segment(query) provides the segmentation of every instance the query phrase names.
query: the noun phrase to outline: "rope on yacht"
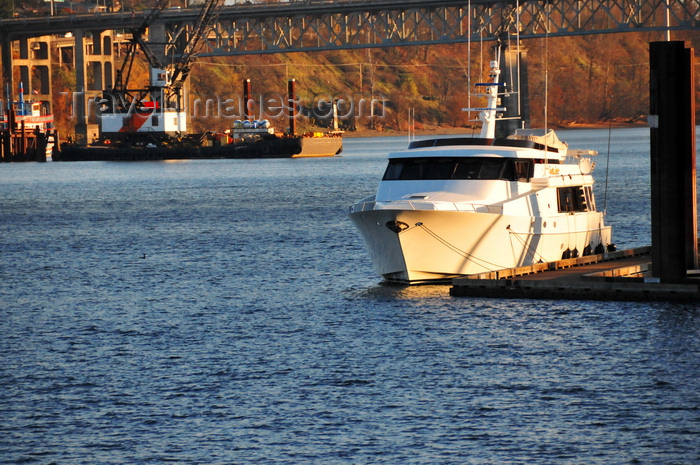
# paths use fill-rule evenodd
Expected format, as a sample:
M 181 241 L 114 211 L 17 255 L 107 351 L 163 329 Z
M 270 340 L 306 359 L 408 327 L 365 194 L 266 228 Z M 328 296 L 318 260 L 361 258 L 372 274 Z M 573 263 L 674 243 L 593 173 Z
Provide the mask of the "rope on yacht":
M 539 255 L 539 259 L 543 262 L 548 262 L 543 256 L 533 249 L 531 245 L 526 242 L 525 240 L 520 237 L 521 234 L 528 235 L 533 235 L 529 233 L 517 233 L 511 229 L 510 225 L 506 228 L 510 234 L 516 238 L 527 250 L 530 255 L 532 256 L 533 260 L 537 260 Z
M 478 265 L 490 271 L 495 271 L 500 269 L 504 269 L 509 267 L 499 265 L 477 257 L 460 249 L 446 240 L 442 238 L 436 233 L 422 223 L 420 222 L 415 224 L 423 229 L 431 236 L 451 250 L 464 258 L 474 261 Z M 495 268 L 489 268 L 489 265 Z M 477 262 L 484 262 L 480 263 Z

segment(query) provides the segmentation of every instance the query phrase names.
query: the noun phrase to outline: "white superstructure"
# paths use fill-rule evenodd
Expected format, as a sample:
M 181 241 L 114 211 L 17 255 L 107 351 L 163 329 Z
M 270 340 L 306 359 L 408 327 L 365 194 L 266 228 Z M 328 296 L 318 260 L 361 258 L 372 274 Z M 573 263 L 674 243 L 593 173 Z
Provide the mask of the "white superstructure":
M 437 139 L 413 142 L 407 150 L 389 154 L 389 163 L 375 196 L 359 201 L 350 207 L 349 216 L 362 235 L 378 273 L 390 282 L 415 283 L 449 279 L 453 277 L 604 252 L 611 246 L 611 228 L 604 225 L 604 214 L 596 210 L 591 173 L 594 165 L 591 159 L 595 152 L 569 151 L 552 131 L 521 130 L 505 139 L 493 139 L 497 106 L 497 62 L 492 62 L 492 83 L 486 85 L 489 102 L 479 115 L 483 123 L 481 138 Z

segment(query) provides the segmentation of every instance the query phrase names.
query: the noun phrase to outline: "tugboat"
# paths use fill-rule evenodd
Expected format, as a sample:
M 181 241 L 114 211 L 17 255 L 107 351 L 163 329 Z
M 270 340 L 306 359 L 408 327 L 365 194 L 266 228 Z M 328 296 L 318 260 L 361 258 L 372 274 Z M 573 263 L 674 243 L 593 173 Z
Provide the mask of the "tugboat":
M 413 141 L 405 151 L 389 153 L 388 165 L 375 195 L 359 201 L 349 207 L 349 215 L 365 242 L 377 272 L 386 282 L 411 284 L 447 281 L 455 277 L 615 250 L 611 240 L 611 227 L 604 224 L 604 213 L 596 209 L 593 188 L 594 151 L 571 150 L 550 130 L 518 130 L 506 138 L 495 138 L 496 117 L 506 109 L 498 107 L 500 50 L 496 48 L 496 61 L 491 61 L 490 82 L 481 84 L 488 102 L 485 108 L 477 109 L 482 126 L 479 138 L 454 138 Z
M 28 130 L 38 130 L 42 132 L 46 132 L 53 128 L 54 116 L 51 114 L 49 102 L 45 101 L 25 100 L 23 90 L 23 84 L 20 82 L 19 86 L 20 90 L 20 99 L 14 105 L 14 114 L 11 116 L 12 108 L 2 112 L 0 116 L 0 123 L 3 128 L 9 128 L 11 118 L 16 125 L 21 126 Z
M 46 101 L 37 101 L 24 99 L 23 82 L 19 82 L 19 101 L 12 102 L 8 94 L 8 108 L 0 111 L 0 162 L 23 162 L 32 161 L 45 162 L 51 154 L 57 134 L 53 128 L 54 118 L 50 111 L 50 103 Z

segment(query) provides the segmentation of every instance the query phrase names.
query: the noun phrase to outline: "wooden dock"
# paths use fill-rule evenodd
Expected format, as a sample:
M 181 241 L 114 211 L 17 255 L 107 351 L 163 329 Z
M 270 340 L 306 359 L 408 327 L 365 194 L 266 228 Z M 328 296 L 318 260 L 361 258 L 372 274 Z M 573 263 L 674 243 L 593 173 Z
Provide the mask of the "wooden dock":
M 467 297 L 597 300 L 651 301 L 693 301 L 700 302 L 700 280 L 690 277 L 679 283 L 661 283 L 658 278 L 651 278 L 651 247 L 638 248 L 501 270 L 454 279 L 450 291 L 451 296 Z

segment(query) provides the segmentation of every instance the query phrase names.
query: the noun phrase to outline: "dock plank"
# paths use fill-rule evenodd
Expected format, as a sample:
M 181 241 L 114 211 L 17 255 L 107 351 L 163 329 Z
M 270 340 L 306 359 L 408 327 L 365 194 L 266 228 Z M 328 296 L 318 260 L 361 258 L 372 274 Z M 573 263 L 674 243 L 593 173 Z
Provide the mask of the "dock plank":
M 641 248 L 565 260 L 485 273 L 454 279 L 450 291 L 451 296 L 466 297 L 597 300 L 653 301 L 693 301 L 700 302 L 700 281 L 691 279 L 681 283 L 661 283 L 649 276 L 651 268 L 651 247 Z

